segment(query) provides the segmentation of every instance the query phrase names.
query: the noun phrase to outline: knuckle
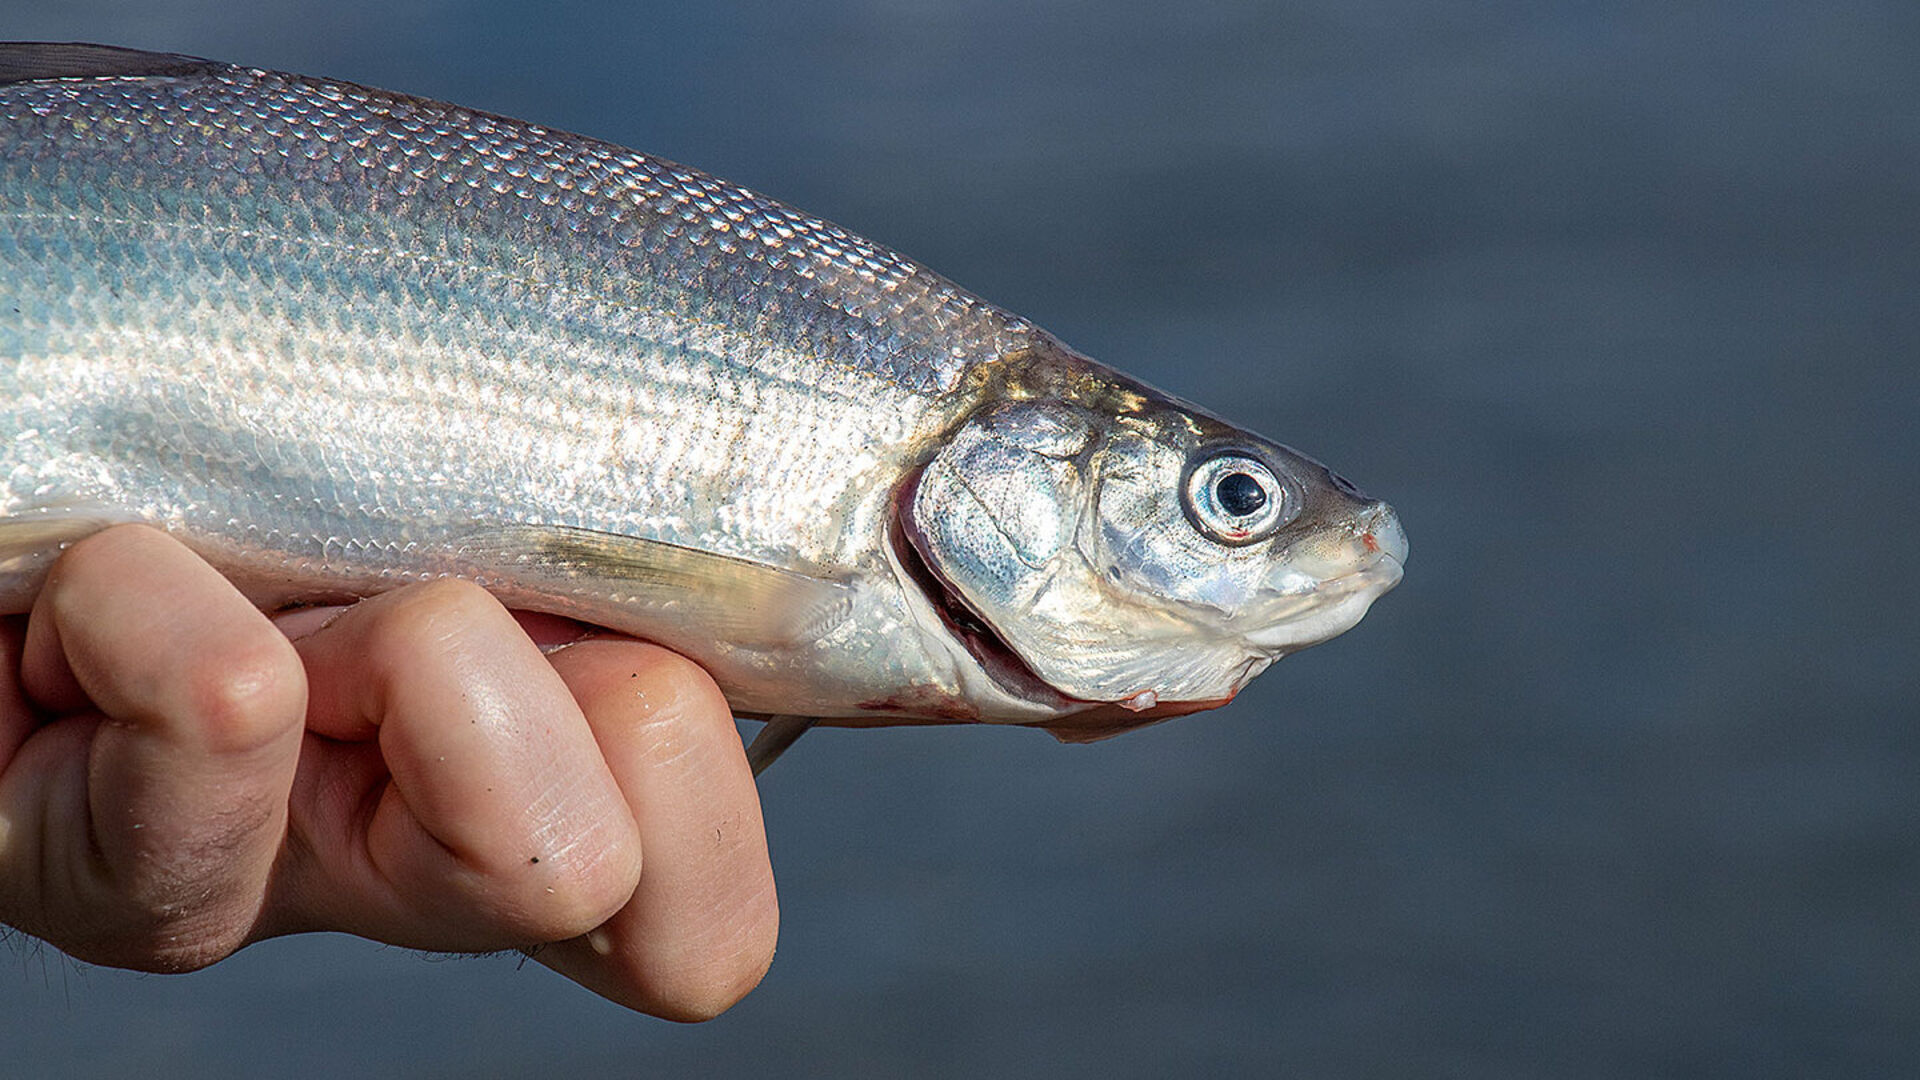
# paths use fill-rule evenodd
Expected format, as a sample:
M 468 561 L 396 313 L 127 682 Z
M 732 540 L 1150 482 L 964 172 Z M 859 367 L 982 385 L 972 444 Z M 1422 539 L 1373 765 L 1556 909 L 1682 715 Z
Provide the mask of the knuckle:
M 461 579 L 447 578 L 413 585 L 389 594 L 371 632 L 375 653 L 395 657 L 416 658 L 424 651 L 441 651 L 473 634 L 477 628 L 507 617 L 503 605 L 478 585 Z
M 258 749 L 296 727 L 305 709 L 306 683 L 298 655 L 287 641 L 276 632 L 253 635 L 249 640 L 227 646 L 218 664 L 201 667 L 187 675 L 186 706 L 207 748 L 215 753 L 242 753 Z

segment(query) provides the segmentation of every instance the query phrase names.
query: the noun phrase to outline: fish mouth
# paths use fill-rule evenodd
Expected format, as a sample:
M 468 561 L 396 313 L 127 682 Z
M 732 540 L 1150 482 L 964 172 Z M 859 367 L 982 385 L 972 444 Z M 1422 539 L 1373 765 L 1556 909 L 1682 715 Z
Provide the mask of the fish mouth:
M 1246 644 L 1275 659 L 1336 637 L 1358 624 L 1374 602 L 1401 582 L 1410 545 L 1396 512 L 1386 502 L 1372 501 L 1334 534 L 1339 539 L 1322 548 L 1312 544 L 1301 552 L 1290 552 L 1268 580 L 1276 596 L 1258 608 L 1261 625 L 1243 634 Z M 1301 588 L 1302 576 L 1312 583 Z
M 1373 603 L 1403 580 L 1404 541 L 1397 556 L 1389 551 L 1380 551 L 1362 567 L 1324 582 L 1290 611 L 1275 614 L 1270 624 L 1245 633 L 1247 644 L 1277 657 L 1321 643 L 1349 631 L 1363 619 Z
M 981 614 L 974 610 L 951 584 L 935 569 L 921 551 L 922 537 L 905 514 L 896 514 L 888 532 L 897 565 L 938 615 L 947 633 L 964 647 L 985 674 L 1003 691 L 1022 701 L 1052 710 L 1082 703 L 1058 692 L 1024 661 Z M 917 473 L 905 487 L 899 506 L 911 505 L 912 493 L 918 481 Z

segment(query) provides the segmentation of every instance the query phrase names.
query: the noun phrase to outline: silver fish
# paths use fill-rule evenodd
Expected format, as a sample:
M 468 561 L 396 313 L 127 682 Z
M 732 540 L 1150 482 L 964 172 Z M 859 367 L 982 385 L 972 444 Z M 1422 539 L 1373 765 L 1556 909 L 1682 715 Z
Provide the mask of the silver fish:
M 147 521 L 186 541 L 265 608 L 350 598 L 445 575 L 475 580 L 512 605 L 569 616 L 655 640 L 702 663 L 743 716 L 798 717 L 771 728 L 760 764 L 811 720 L 842 724 L 977 721 L 1038 725 L 1078 741 L 1226 702 L 1277 657 L 1343 633 L 1401 576 L 1407 541 L 1394 512 L 1316 462 L 1109 370 L 911 261 L 818 219 L 686 167 L 578 135 L 346 83 L 98 45 L 0 45 L 0 612 L 24 612 L 61 548 L 112 522 Z

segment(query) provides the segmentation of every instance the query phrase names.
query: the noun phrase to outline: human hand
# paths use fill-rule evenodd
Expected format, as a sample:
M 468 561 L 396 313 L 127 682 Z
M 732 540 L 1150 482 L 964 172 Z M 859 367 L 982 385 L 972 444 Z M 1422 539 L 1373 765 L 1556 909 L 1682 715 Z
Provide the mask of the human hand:
M 756 790 L 724 699 L 701 669 L 662 648 L 624 638 L 585 638 L 565 620 L 513 615 L 475 585 L 446 581 L 409 586 L 342 609 L 296 612 L 270 622 L 208 565 L 163 533 L 120 526 L 76 544 L 57 563 L 29 616 L 0 621 L 0 920 L 86 961 L 161 973 L 197 970 L 267 936 L 335 929 L 406 947 L 466 952 L 517 948 L 615 1002 L 675 1020 L 715 1016 L 752 989 L 771 962 L 778 912 Z

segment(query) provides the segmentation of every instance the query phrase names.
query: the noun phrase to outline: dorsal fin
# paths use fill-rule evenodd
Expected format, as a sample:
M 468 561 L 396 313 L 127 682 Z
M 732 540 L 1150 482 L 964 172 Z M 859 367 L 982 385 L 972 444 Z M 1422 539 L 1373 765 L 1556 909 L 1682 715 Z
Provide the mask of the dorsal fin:
M 178 54 L 160 53 L 87 43 L 0 42 L 0 86 L 37 80 L 153 76 L 180 76 L 206 73 L 224 66 L 212 61 Z

